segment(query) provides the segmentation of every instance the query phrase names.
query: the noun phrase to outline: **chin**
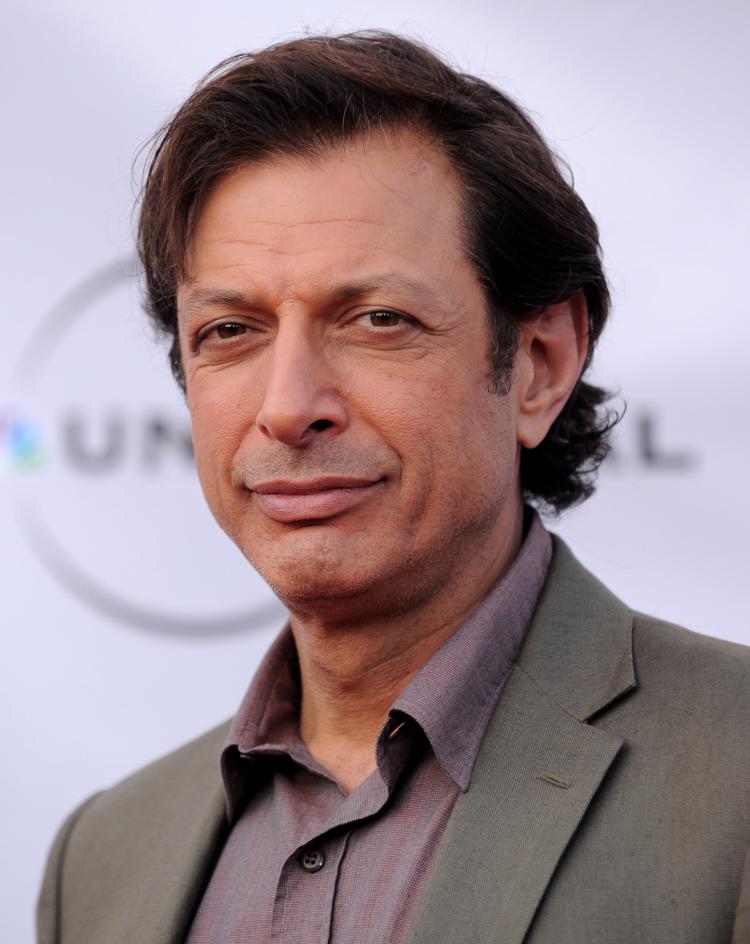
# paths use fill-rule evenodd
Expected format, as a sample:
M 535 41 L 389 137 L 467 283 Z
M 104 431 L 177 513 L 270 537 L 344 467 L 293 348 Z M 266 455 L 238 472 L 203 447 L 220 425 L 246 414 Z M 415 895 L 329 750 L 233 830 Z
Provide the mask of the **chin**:
M 348 575 L 342 570 L 327 572 L 318 567 L 303 566 L 297 569 L 285 568 L 280 571 L 258 569 L 277 597 L 290 611 L 305 612 L 311 615 L 331 616 L 337 613 L 350 614 L 371 610 L 380 596 L 376 581 L 361 573 Z
M 313 529 L 301 529 L 283 539 L 259 546 L 254 542 L 242 546 L 243 553 L 288 609 L 322 607 L 327 610 L 332 603 L 340 605 L 364 596 L 379 582 L 376 574 L 366 572 L 362 555 L 342 546 L 336 535 L 313 534 Z

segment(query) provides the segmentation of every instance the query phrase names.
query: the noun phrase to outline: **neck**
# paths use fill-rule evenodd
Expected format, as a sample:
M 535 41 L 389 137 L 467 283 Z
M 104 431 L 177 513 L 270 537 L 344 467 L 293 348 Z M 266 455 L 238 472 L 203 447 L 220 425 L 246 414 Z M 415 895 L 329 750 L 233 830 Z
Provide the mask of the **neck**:
M 512 529 L 505 532 L 504 539 L 486 546 L 467 556 L 467 567 L 456 570 L 407 608 L 380 618 L 376 610 L 349 616 L 329 613 L 322 617 L 306 613 L 292 613 L 291 625 L 298 654 L 301 680 L 300 736 L 313 757 L 335 776 L 345 790 L 351 790 L 375 769 L 375 745 L 391 705 L 413 677 L 473 611 L 514 560 L 522 541 L 522 509 Z

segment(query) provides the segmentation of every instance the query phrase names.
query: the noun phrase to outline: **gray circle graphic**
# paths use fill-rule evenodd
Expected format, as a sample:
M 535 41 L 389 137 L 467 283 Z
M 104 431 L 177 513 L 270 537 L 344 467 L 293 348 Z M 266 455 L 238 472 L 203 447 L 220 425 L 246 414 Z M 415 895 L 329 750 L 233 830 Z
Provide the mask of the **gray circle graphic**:
M 280 603 L 271 602 L 230 613 L 192 617 L 162 611 L 136 603 L 123 594 L 106 587 L 72 559 L 46 522 L 43 515 L 33 502 L 14 496 L 13 510 L 20 529 L 35 556 L 50 575 L 70 593 L 90 608 L 121 624 L 153 633 L 172 636 L 193 637 L 225 635 L 249 631 L 266 624 L 283 613 Z M 121 286 L 124 280 L 136 280 L 139 276 L 137 261 L 131 257 L 118 259 L 96 270 L 66 293 L 45 315 L 32 333 L 22 352 L 11 378 L 11 388 L 22 395 L 33 391 L 66 334 L 101 296 Z

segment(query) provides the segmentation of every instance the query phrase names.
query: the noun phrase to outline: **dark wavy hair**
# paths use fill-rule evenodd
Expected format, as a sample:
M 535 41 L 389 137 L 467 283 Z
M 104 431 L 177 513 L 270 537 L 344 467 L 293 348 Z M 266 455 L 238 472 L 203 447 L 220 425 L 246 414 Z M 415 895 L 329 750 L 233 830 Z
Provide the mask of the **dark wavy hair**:
M 491 364 L 497 392 L 507 391 L 521 323 L 536 318 L 545 308 L 582 292 L 587 302 L 589 335 L 588 364 L 608 315 L 610 299 L 602 264 L 596 223 L 532 121 L 514 101 L 482 79 L 456 71 L 422 44 L 381 30 L 332 36 L 309 36 L 229 58 L 209 73 L 174 116 L 155 136 L 149 155 L 138 229 L 138 246 L 146 280 L 146 307 L 157 328 L 171 340 L 170 361 L 175 378 L 185 388 L 177 335 L 176 287 L 186 273 L 188 250 L 198 216 L 212 187 L 227 173 L 246 163 L 267 160 L 277 155 L 317 155 L 357 137 L 377 130 L 407 127 L 430 137 L 444 150 L 463 184 L 464 246 L 484 289 L 493 329 Z M 607 392 L 579 378 L 564 408 L 540 446 L 521 451 L 521 483 L 525 497 L 545 511 L 558 511 L 591 495 L 596 471 L 609 450 L 608 435 L 618 417 L 604 408 Z

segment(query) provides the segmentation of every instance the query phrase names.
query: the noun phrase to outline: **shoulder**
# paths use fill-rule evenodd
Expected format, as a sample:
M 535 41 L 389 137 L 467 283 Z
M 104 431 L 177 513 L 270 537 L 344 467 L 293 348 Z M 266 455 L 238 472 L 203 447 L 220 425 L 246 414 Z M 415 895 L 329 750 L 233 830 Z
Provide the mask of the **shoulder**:
M 229 727 L 229 722 L 224 722 L 136 771 L 118 784 L 113 789 L 126 793 L 132 790 L 139 791 L 151 785 L 160 783 L 164 778 L 172 779 L 190 774 L 196 776 L 208 772 L 215 773 L 219 756 Z
M 750 774 L 750 648 L 701 634 L 645 614 L 633 613 L 633 661 L 636 682 L 634 688 L 592 719 L 592 724 L 620 737 L 625 747 L 624 769 L 629 789 L 638 795 L 640 786 L 649 785 L 643 797 L 643 809 L 668 808 L 670 817 L 677 817 L 689 824 L 703 809 L 714 824 L 723 824 L 728 834 L 743 838 L 743 850 L 750 834 L 750 809 L 747 802 Z M 653 790 L 664 795 L 660 800 L 651 794 Z
M 227 721 L 141 768 L 107 789 L 102 791 L 85 803 L 69 826 L 78 832 L 98 832 L 103 823 L 116 824 L 118 830 L 127 829 L 130 822 L 137 819 L 142 827 L 144 818 L 152 819 L 156 825 L 162 817 L 170 817 L 170 810 L 189 808 L 222 787 L 219 763 L 222 747 L 229 726 Z
M 633 656 L 638 686 L 639 702 L 710 719 L 715 723 L 734 718 L 750 721 L 750 647 L 704 635 L 636 611 L 633 616 Z
M 190 913 L 202 878 L 226 827 L 219 759 L 227 728 L 225 723 L 145 767 L 87 801 L 71 815 L 61 829 L 49 856 L 37 905 L 39 943 L 145 939 L 135 929 L 163 928 L 165 938 L 182 940 L 184 916 Z
M 117 784 L 89 798 L 70 815 L 60 829 L 49 854 L 37 907 L 38 940 L 45 943 L 59 940 L 60 921 L 91 923 L 92 928 L 102 916 L 97 910 L 96 897 L 118 902 L 123 916 L 128 912 L 128 901 L 119 899 L 117 889 L 126 890 L 144 884 L 162 890 L 167 879 L 158 879 L 149 872 L 164 860 L 174 864 L 187 857 L 185 851 L 211 849 L 216 835 L 223 827 L 223 794 L 218 758 L 229 726 L 226 722 L 139 770 Z M 63 886 L 67 889 L 64 902 L 60 899 Z
M 543 591 L 518 661 L 543 691 L 578 720 L 595 720 L 596 724 L 620 723 L 627 714 L 634 729 L 640 722 L 641 734 L 661 726 L 660 713 L 677 721 L 677 715 L 719 732 L 718 723 L 734 727 L 733 742 L 750 720 L 750 648 L 699 634 L 659 619 L 633 611 L 581 565 L 562 540 L 554 536 L 554 555 Z
M 221 751 L 230 723 L 225 722 L 132 773 L 124 779 L 99 794 L 94 802 L 88 809 L 87 814 L 111 812 L 113 808 L 156 799 L 166 792 L 174 798 L 178 794 L 198 790 L 203 791 L 220 783 L 220 772 L 219 763 Z

